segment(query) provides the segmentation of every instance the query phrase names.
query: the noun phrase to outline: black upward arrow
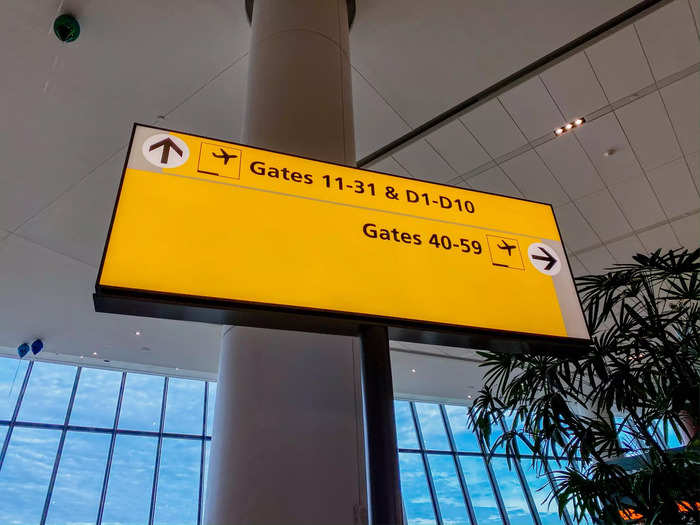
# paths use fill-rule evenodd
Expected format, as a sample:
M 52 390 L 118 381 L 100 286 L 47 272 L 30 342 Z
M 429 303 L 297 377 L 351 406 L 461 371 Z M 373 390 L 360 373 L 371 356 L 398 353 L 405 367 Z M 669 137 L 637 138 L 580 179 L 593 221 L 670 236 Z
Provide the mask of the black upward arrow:
M 183 152 L 171 138 L 167 136 L 167 138 L 155 143 L 149 147 L 149 151 L 152 151 L 160 147 L 163 147 L 160 163 L 167 164 L 169 156 L 170 150 L 172 149 L 182 158 Z
M 542 247 L 538 247 L 541 252 L 545 254 L 545 256 L 536 255 L 532 255 L 532 259 L 540 260 L 549 262 L 548 263 L 543 270 L 548 271 L 559 261 L 554 257 Z

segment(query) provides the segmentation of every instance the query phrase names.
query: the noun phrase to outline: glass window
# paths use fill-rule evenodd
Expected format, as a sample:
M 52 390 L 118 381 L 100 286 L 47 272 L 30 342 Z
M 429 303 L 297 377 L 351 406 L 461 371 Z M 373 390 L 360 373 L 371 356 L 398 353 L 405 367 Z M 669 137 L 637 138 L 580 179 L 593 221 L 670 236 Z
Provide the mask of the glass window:
M 561 524 L 563 520 L 558 516 L 558 506 L 555 500 L 549 498 L 551 491 L 546 473 L 543 469 L 541 463 L 533 465 L 531 460 L 527 459 L 521 459 L 520 464 L 530 489 L 531 494 L 541 520 L 542 525 L 557 525 Z
M 405 401 L 395 401 L 394 404 L 395 419 L 398 448 L 418 449 L 419 447 L 412 415 L 409 402 Z
M 205 441 L 205 450 L 204 467 L 203 478 L 202 503 L 202 514 L 205 507 L 206 501 L 209 467 L 210 450 L 211 446 L 211 441 Z
M 514 459 L 511 459 L 512 470 L 509 469 L 507 459 L 500 457 L 496 457 L 491 459 L 491 464 L 497 484 L 500 490 L 501 496 L 507 512 L 511 525 L 529 525 L 533 523 L 532 519 L 523 490 L 513 463 Z
M 116 439 L 109 479 L 102 524 L 107 525 L 141 524 L 148 523 L 150 510 L 157 445 L 157 438 L 146 436 L 118 435 Z
M 164 377 L 160 376 L 131 373 L 127 373 L 124 393 L 119 420 L 119 428 L 137 430 L 159 431 L 164 382 Z
M 468 452 L 481 452 L 478 440 L 476 436 L 468 427 L 467 408 L 462 406 L 451 406 L 447 405 L 445 408 L 457 450 Z
M 121 372 L 88 368 L 82 368 L 75 399 L 71 413 L 70 424 L 79 426 L 113 428 L 120 385 L 122 376 Z
M 425 448 L 429 450 L 450 450 L 449 442 L 446 433 L 442 416 L 438 404 L 415 403 L 417 416 L 421 430 Z
M 170 378 L 168 384 L 164 432 L 174 433 L 201 435 L 203 430 L 204 382 L 200 381 L 177 378 Z
M 24 377 L 29 361 L 2 357 L 0 360 L 0 420 L 11 420 Z
M 77 367 L 43 362 L 34 362 L 27 387 L 20 409 L 18 420 L 32 422 L 60 424 L 64 423 L 67 409 L 77 369 Z
M 0 448 L 2 448 L 7 432 L 8 427 L 4 425 L 0 425 Z
M 400 481 L 404 508 L 408 525 L 423 525 L 436 524 L 436 520 L 422 459 L 420 454 L 416 453 L 399 453 L 399 459 Z
M 111 434 L 70 431 L 66 435 L 52 496 L 46 523 L 50 525 L 62 525 L 68 523 L 91 523 L 96 521 L 97 517 L 103 483 Z
M 216 398 L 217 388 L 217 383 L 213 382 L 209 382 L 208 385 L 207 414 L 206 415 L 206 435 L 211 436 L 212 432 L 214 419 Z
M 428 461 L 441 515 L 444 524 L 455 525 L 470 525 L 471 523 L 455 466 L 453 455 L 444 455 L 428 455 Z
M 197 524 L 201 453 L 201 441 L 188 439 L 163 438 L 156 501 L 155 519 L 154 523 L 158 525 L 193 525 Z
M 483 457 L 479 456 L 460 456 L 459 459 L 463 474 L 465 478 L 470 498 L 478 525 L 502 525 L 502 520 L 485 465 Z
M 14 428 L 0 474 L 0 523 L 30 525 L 39 524 L 43 510 L 61 432 L 57 430 L 51 430 L 32 428 Z

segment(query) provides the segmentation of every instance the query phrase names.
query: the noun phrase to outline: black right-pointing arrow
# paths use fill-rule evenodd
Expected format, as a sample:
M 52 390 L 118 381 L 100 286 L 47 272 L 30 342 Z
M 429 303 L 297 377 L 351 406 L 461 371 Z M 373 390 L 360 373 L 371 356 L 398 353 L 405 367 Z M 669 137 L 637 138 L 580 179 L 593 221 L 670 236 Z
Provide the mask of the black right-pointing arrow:
M 152 151 L 160 147 L 164 148 L 163 149 L 160 161 L 161 164 L 167 164 L 169 156 L 169 153 L 171 148 L 182 158 L 183 152 L 171 138 L 167 136 L 167 138 L 155 143 L 149 147 L 149 151 Z
M 543 270 L 548 271 L 559 261 L 542 247 L 537 247 L 545 256 L 536 255 L 532 255 L 532 259 L 534 259 L 548 262 L 548 263 Z

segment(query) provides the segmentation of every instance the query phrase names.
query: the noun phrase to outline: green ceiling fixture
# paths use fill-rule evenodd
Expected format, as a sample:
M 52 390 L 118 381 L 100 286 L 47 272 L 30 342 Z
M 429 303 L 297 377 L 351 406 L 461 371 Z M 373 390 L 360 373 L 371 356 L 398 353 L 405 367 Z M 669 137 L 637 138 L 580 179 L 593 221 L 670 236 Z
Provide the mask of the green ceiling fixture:
M 62 14 L 55 19 L 53 26 L 54 32 L 59 40 L 63 42 L 73 42 L 79 37 L 80 31 L 80 26 L 76 18 L 69 14 Z

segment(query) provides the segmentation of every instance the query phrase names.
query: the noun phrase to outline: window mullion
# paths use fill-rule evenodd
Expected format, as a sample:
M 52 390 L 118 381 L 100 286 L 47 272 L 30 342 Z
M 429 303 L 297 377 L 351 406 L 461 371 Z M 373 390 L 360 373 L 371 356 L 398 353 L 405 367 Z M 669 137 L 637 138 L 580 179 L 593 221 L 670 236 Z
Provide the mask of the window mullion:
M 477 432 L 477 440 L 482 453 L 482 458 L 484 462 L 489 479 L 504 525 L 510 525 L 510 522 L 505 505 L 490 462 L 489 454 L 484 443 L 481 435 Z
M 457 448 L 444 406 L 440 403 L 439 407 L 447 434 L 449 444 L 451 449 L 456 471 L 469 516 L 472 525 L 477 525 L 476 516 L 472 504 L 468 489 L 457 455 Z
M 40 525 L 44 525 L 46 521 L 51 501 L 52 495 L 64 445 L 73 406 L 82 369 L 82 367 L 78 367 L 75 375 L 74 382 L 70 396 L 62 430 L 50 479 L 47 493 L 41 518 Z
M 166 407 L 169 378 L 165 376 L 164 383 L 160 419 L 156 457 L 155 464 L 150 507 L 148 524 L 153 525 L 154 521 L 155 513 L 157 489 L 162 447 L 163 434 L 165 418 L 165 411 Z
M 443 523 L 434 486 L 433 480 L 425 450 L 426 450 L 421 428 L 418 419 L 415 407 L 414 402 L 409 403 L 414 424 L 417 434 L 420 449 L 420 453 L 424 468 L 426 477 L 435 515 L 438 525 L 442 525 Z
M 202 429 L 201 454 L 200 463 L 200 474 L 198 500 L 198 514 L 197 525 L 201 525 L 203 517 L 203 511 L 204 503 L 203 498 L 204 476 L 205 465 L 206 445 L 207 412 L 208 404 L 208 400 L 209 382 L 205 382 L 204 393 L 203 418 Z
M 30 361 L 29 363 L 23 379 L 15 406 L 2 447 L 0 451 L 0 471 L 2 468 L 9 443 L 19 412 L 21 403 L 23 399 L 29 379 L 31 371 L 33 367 L 33 361 Z
M 98 510 L 98 515 L 96 525 L 101 525 L 108 486 L 109 476 L 111 471 L 111 467 L 117 434 L 117 432 L 126 379 L 126 372 L 123 372 L 121 380 L 112 432 L 105 471 L 105 472 Z

